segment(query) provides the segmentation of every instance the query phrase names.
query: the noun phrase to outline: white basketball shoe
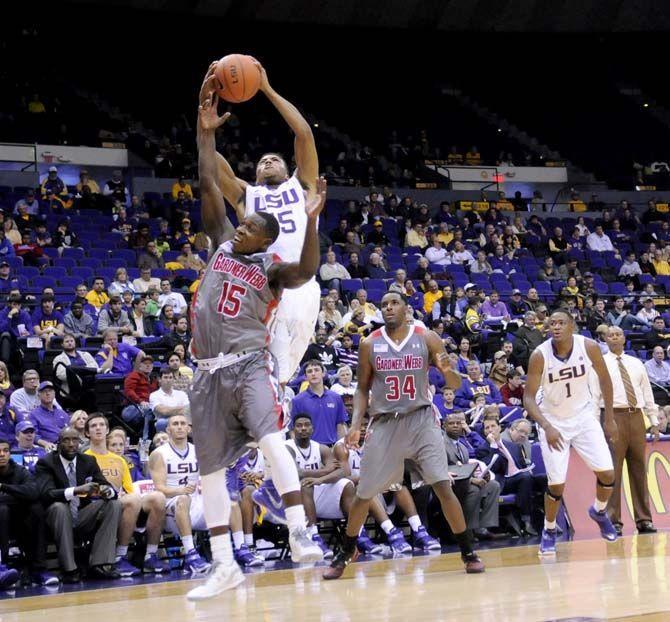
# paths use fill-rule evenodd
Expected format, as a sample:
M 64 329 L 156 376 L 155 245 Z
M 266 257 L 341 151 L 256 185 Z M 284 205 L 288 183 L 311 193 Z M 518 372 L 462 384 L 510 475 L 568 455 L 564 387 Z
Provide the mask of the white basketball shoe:
M 304 526 L 291 531 L 289 535 L 289 543 L 291 551 L 291 557 L 293 562 L 298 563 L 305 563 L 321 561 L 323 558 L 323 552 L 317 543 L 312 540 Z
M 212 565 L 211 571 L 204 583 L 194 588 L 187 593 L 187 599 L 190 601 L 198 601 L 210 599 L 220 594 L 241 584 L 245 580 L 245 576 L 241 571 L 237 563 L 225 564 L 216 560 Z

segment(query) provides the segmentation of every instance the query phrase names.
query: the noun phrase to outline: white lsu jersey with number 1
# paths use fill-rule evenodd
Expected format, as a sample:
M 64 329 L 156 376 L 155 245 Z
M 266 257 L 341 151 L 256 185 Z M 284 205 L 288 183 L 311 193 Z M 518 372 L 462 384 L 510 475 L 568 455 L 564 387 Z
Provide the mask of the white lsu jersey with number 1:
M 586 350 L 585 339 L 582 335 L 573 335 L 573 345 L 570 355 L 566 360 L 562 360 L 556 356 L 551 339 L 545 341 L 538 347 L 544 359 L 544 366 L 538 403 L 542 413 L 558 419 L 568 419 L 585 413 L 592 414 L 594 398 L 590 386 L 590 374 L 593 364 Z
M 258 186 L 248 185 L 246 189 L 245 202 L 245 216 L 258 212 L 266 212 L 274 216 L 279 223 L 280 232 L 276 241 L 266 251 L 277 254 L 283 262 L 299 262 L 304 240 L 307 223 L 305 192 L 297 176 L 294 175 L 277 187 Z

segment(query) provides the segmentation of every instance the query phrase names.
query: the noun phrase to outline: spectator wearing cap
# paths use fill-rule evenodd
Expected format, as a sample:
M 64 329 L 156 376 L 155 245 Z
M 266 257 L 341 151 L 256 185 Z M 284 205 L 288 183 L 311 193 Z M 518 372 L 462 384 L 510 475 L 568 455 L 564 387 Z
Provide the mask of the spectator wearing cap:
M 83 194 L 83 187 L 87 186 L 91 194 L 100 194 L 100 188 L 98 184 L 95 180 L 90 177 L 88 170 L 82 169 L 80 172 L 79 177 L 80 181 L 76 185 L 76 190 L 79 195 Z
M 55 389 L 53 383 L 49 381 L 44 381 L 39 384 L 37 391 L 39 399 L 39 405 L 32 410 L 29 414 L 29 419 L 35 426 L 37 444 L 48 450 L 54 449 L 57 442 L 60 431 L 68 425 L 70 418 L 69 414 L 58 406 L 55 400 Z
M 135 369 L 128 373 L 124 381 L 124 394 L 130 403 L 122 411 L 122 418 L 127 423 L 137 432 L 142 434 L 143 440 L 149 437 L 149 426 L 153 418 L 153 413 L 150 401 L 150 394 L 157 390 L 157 382 L 151 378 L 153 363 L 153 357 L 143 355 L 139 359 Z
M 177 257 L 176 261 L 186 269 L 194 270 L 198 272 L 206 267 L 206 264 L 200 256 L 192 252 L 192 244 L 186 239 L 182 239 L 180 242 L 180 246 L 181 254 Z
M 510 315 L 515 318 L 523 316 L 529 309 L 528 305 L 522 298 L 520 289 L 513 289 L 511 297 L 510 296 L 509 307 Z
M 32 216 L 38 216 L 40 211 L 40 205 L 38 200 L 35 195 L 35 191 L 30 187 L 26 192 L 24 197 L 16 202 L 14 207 L 13 214 L 20 214 L 20 208 L 24 208 L 24 212 Z
M 123 205 L 128 206 L 130 197 L 129 192 L 123 181 L 121 170 L 114 170 L 111 179 L 107 181 L 103 189 L 103 195 L 107 197 L 112 201 L 116 200 L 120 201 Z
M 659 312 L 655 308 L 653 298 L 649 297 L 643 297 L 642 300 L 643 307 L 639 310 L 637 314 L 637 318 L 651 326 L 655 318 L 659 316 Z
M 6 293 L 18 286 L 18 280 L 11 277 L 11 268 L 9 263 L 3 258 L 0 262 L 0 293 Z M 12 247 L 12 253 L 13 251 L 13 245 Z
M 49 194 L 57 196 L 64 196 L 68 194 L 68 190 L 67 187 L 63 181 L 58 175 L 58 168 L 52 165 L 48 170 L 48 174 L 42 182 L 40 188 L 42 199 L 46 199 Z
M 189 417 L 190 413 L 190 406 L 188 396 L 184 391 L 173 389 L 175 380 L 173 371 L 168 365 L 161 368 L 159 376 L 159 388 L 151 393 L 149 397 L 150 406 L 156 419 L 156 431 L 159 432 L 165 431 L 169 417 L 176 414 Z
M 35 335 L 44 339 L 45 347 L 49 347 L 50 340 L 54 337 L 59 337 L 63 335 L 64 329 L 64 319 L 62 313 L 54 309 L 55 305 L 55 299 L 53 295 L 44 295 L 41 300 L 39 308 L 36 308 L 32 315 L 31 322 Z
M 192 245 L 195 240 L 195 232 L 191 228 L 191 221 L 188 216 L 184 216 L 181 220 L 177 229 L 174 235 L 174 241 L 177 241 L 183 238 L 187 239 Z
M 173 185 L 171 191 L 172 196 L 173 200 L 177 200 L 179 197 L 179 193 L 183 191 L 185 198 L 193 201 L 193 192 L 190 184 L 186 180 L 182 175 Z
M 488 378 L 499 390 L 506 384 L 508 372 L 510 371 L 506 353 L 502 350 L 496 352 L 493 358 L 493 362 L 489 371 Z
M 22 387 L 12 392 L 9 399 L 10 403 L 10 408 L 14 410 L 18 420 L 28 418 L 30 412 L 40 404 L 40 401 L 37 389 L 40 383 L 40 378 L 38 372 L 33 369 L 27 369 L 22 376 Z M 55 404 L 59 406 L 56 400 Z
M 664 318 L 660 315 L 654 318 L 651 328 L 645 335 L 645 341 L 647 350 L 652 350 L 656 347 L 659 346 L 666 350 L 670 345 L 670 331 L 666 327 Z
M 469 305 L 470 301 L 475 299 L 478 295 L 478 289 L 476 285 L 472 283 L 468 283 L 463 287 L 465 296 L 457 300 L 454 311 L 455 317 L 459 319 L 463 318 Z
M 22 465 L 34 474 L 35 469 L 35 465 L 39 459 L 45 456 L 48 452 L 43 448 L 35 443 L 36 428 L 34 424 L 30 419 L 19 421 L 16 425 L 14 432 L 14 437 L 12 440 L 12 454 L 16 454 L 21 455 Z
M 109 328 L 103 332 L 103 344 L 101 349 L 97 354 L 95 359 L 99 366 L 101 373 L 110 373 L 126 375 L 131 373 L 135 364 L 142 360 L 144 354 L 141 349 L 119 341 L 117 329 Z
M 373 224 L 373 230 L 368 233 L 366 237 L 366 242 L 374 244 L 376 246 L 380 246 L 384 247 L 390 245 L 390 241 L 388 237 L 383 230 L 383 224 L 381 220 L 376 220 Z

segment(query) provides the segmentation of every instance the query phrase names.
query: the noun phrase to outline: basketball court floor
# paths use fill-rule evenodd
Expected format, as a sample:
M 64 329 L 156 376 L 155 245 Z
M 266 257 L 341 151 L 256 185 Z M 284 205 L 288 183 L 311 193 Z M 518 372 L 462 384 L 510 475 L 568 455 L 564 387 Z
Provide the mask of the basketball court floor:
M 125 622 L 214 621 L 244 620 L 270 622 L 344 622 L 361 620 L 425 622 L 435 620 L 482 620 L 500 622 L 510 621 L 607 620 L 653 622 L 670 622 L 670 540 L 668 533 L 624 537 L 611 545 L 601 540 L 561 542 L 555 561 L 538 559 L 536 545 L 485 550 L 480 552 L 488 568 L 483 575 L 464 575 L 458 554 L 408 557 L 352 564 L 340 581 L 325 582 L 320 579 L 320 569 L 312 567 L 251 574 L 243 586 L 205 603 L 188 603 L 183 595 L 197 582 L 186 580 L 0 600 L 0 622 L 93 622 L 97 620 Z

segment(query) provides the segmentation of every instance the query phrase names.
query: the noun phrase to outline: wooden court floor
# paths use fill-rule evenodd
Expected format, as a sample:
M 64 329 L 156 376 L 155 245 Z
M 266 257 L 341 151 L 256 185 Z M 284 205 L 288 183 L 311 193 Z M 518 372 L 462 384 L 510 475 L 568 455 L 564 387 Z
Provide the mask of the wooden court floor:
M 68 593 L 0 601 L 0 622 L 162 622 L 256 620 L 266 622 L 343 622 L 364 620 L 424 622 L 431 620 L 484 621 L 611 620 L 653 622 L 670 622 L 670 534 L 661 533 L 651 536 L 630 536 L 611 544 L 601 541 L 579 541 L 561 544 L 555 561 L 539 560 L 536 545 L 481 551 L 488 568 L 484 575 L 464 575 L 457 554 L 405 558 L 353 564 L 340 581 L 322 582 L 319 569 L 311 567 L 251 575 L 243 586 L 205 603 L 192 604 L 185 601 L 184 594 L 196 582 L 184 581 Z

